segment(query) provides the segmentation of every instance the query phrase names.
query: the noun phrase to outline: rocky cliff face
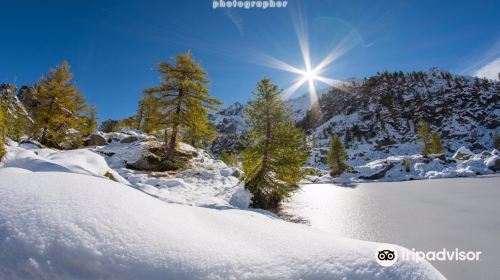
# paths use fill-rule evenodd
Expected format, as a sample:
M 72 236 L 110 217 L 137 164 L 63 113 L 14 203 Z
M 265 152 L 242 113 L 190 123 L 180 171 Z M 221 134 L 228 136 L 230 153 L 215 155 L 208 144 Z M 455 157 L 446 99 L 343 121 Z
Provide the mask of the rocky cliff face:
M 212 151 L 219 153 L 224 149 L 229 150 L 241 150 L 244 146 L 244 142 L 246 139 L 247 125 L 244 114 L 245 106 L 238 102 L 215 114 L 210 115 L 210 119 L 216 126 L 218 134 L 212 146 Z
M 500 124 L 500 82 L 456 75 L 434 68 L 427 71 L 407 73 L 399 72 L 392 73 L 386 72 L 361 80 L 350 80 L 321 94 L 319 101 L 319 110 L 311 110 L 307 100 L 307 95 L 287 101 L 293 115 L 298 125 L 306 131 L 311 151 L 311 165 L 322 165 L 332 133 L 339 134 L 347 146 L 351 164 L 359 164 L 375 159 L 395 155 L 414 154 L 420 152 L 420 146 L 416 140 L 416 126 L 419 120 L 427 121 L 433 130 L 438 131 L 442 136 L 446 149 L 451 153 L 461 146 L 465 146 L 473 150 L 491 149 L 493 145 L 493 137 Z M 243 114 L 228 117 L 226 112 L 217 115 L 214 119 L 220 132 L 224 134 L 227 129 L 239 131 L 230 141 L 217 141 L 213 147 L 231 149 L 240 147 L 231 145 L 237 142 L 237 135 L 244 136 L 245 126 Z M 238 113 L 244 111 L 240 103 Z
M 7 126 L 9 129 L 9 134 L 15 138 L 21 137 L 24 133 L 23 129 L 28 123 L 32 121 L 27 111 L 25 106 L 20 97 L 22 97 L 21 93 L 27 94 L 25 93 L 30 89 L 24 86 L 18 90 L 13 84 L 0 84 L 0 105 L 6 115 Z

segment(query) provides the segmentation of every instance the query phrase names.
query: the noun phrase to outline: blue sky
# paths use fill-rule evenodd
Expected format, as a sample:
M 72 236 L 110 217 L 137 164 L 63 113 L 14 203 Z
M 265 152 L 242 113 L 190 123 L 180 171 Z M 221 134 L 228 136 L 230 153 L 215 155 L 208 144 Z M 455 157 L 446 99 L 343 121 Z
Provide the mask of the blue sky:
M 346 38 L 350 39 L 349 49 L 329 66 L 323 76 L 334 79 L 368 76 L 383 70 L 424 70 L 434 66 L 457 73 L 470 75 L 493 68 L 493 73 L 500 62 L 500 5 L 497 1 L 355 1 L 318 0 L 310 1 L 289 0 L 288 8 L 274 9 L 213 9 L 211 0 L 167 1 L 105 1 L 2 1 L 3 14 L 0 18 L 0 82 L 14 82 L 18 85 L 34 83 L 51 68 L 66 60 L 72 65 L 75 81 L 89 102 L 97 106 L 100 119 L 125 117 L 133 113 L 144 88 L 157 85 L 160 81 L 155 69 L 158 63 L 188 49 L 208 72 L 211 93 L 222 100 L 228 105 L 235 101 L 247 102 L 258 80 L 269 75 L 281 88 L 287 88 L 298 75 L 266 66 L 265 55 L 274 57 L 301 69 L 304 65 L 295 26 L 307 27 L 312 65 L 316 64 Z M 302 86 L 297 94 L 308 90 Z

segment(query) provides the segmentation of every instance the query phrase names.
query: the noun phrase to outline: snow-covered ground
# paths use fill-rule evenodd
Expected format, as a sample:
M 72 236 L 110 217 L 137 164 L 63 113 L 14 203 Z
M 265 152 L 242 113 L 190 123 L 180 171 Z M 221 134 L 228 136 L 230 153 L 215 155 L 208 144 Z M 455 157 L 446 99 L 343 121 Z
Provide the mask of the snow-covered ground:
M 447 158 L 443 155 L 432 155 L 428 158 L 424 158 L 420 155 L 402 156 L 391 156 L 384 159 L 375 160 L 359 166 L 353 166 L 352 172 L 347 172 L 338 177 L 332 178 L 326 170 L 329 167 L 322 165 L 322 169 L 316 170 L 323 175 L 310 175 L 305 177 L 302 183 L 357 183 L 365 181 L 400 181 L 443 178 L 466 177 L 491 174 L 496 173 L 493 169 L 495 162 L 500 161 L 499 150 L 487 151 L 477 154 L 475 154 L 462 146 L 452 158 Z
M 442 279 L 442 275 L 426 262 L 399 261 L 388 269 L 376 264 L 374 253 L 380 244 L 337 237 L 302 225 L 288 223 L 265 211 L 251 211 L 248 207 L 251 197 L 240 182 L 241 172 L 237 168 L 229 167 L 203 150 L 181 143 L 180 150 L 193 154 L 188 167 L 176 172 L 145 172 L 128 169 L 126 163 L 133 163 L 159 142 L 153 137 L 134 130 L 125 130 L 102 135 L 109 143 L 102 146 L 66 151 L 43 148 L 31 143 L 20 144 L 10 141 L 0 167 L 0 278 L 82 279 L 97 278 L 132 279 L 180 278 L 201 279 L 336 279 Z M 489 163 L 499 158 L 497 150 L 489 154 L 473 155 L 461 150 L 470 159 L 445 163 L 433 158 L 424 164 L 421 157 L 394 157 L 355 168 L 356 178 L 378 172 L 389 164 L 393 166 L 381 180 L 406 180 L 432 177 L 468 176 L 487 169 Z M 309 181 L 331 181 L 332 177 L 325 176 L 308 176 Z M 411 159 L 410 172 L 401 171 L 402 161 Z M 354 177 L 344 176 L 336 179 L 354 183 Z
M 11 141 L 7 149 L 7 153 L 0 164 L 0 167 L 16 167 L 35 172 L 46 172 L 50 171 L 86 174 L 99 177 L 111 177 L 116 181 L 123 183 L 143 191 L 166 202 L 215 208 L 247 208 L 250 202 L 251 196 L 243 187 L 239 178 L 235 177 L 240 172 L 234 168 L 226 166 L 222 161 L 214 159 L 203 150 L 194 148 L 181 142 L 181 150 L 195 152 L 196 156 L 190 161 L 191 168 L 174 174 L 168 172 L 156 173 L 136 171 L 126 168 L 126 163 L 135 162 L 145 153 L 153 140 L 150 136 L 130 130 L 124 130 L 123 132 L 106 134 L 106 138 L 111 137 L 118 140 L 101 147 L 62 151 L 45 148 L 40 148 L 32 144 L 18 144 Z M 123 143 L 119 141 L 130 136 L 137 137 L 138 141 L 130 143 Z
M 343 279 L 443 279 L 442 275 L 426 262 L 400 261 L 388 268 L 380 266 L 375 260 L 375 253 L 379 244 L 340 238 L 307 226 L 285 222 L 274 217 L 250 211 L 231 209 L 220 210 L 167 203 L 128 186 L 104 178 L 68 172 L 33 172 L 22 168 L 2 167 L 0 173 L 0 278 L 7 279 Z
M 104 155 L 110 167 L 115 170 L 133 186 L 164 201 L 182 204 L 215 208 L 234 207 L 247 208 L 251 198 L 249 193 L 244 190 L 239 178 L 234 176 L 241 172 L 232 167 L 228 167 L 224 162 L 215 159 L 204 150 L 195 148 L 184 143 L 180 143 L 180 150 L 194 153 L 195 157 L 191 159 L 189 168 L 179 172 L 147 172 L 137 171 L 126 168 L 126 164 L 137 161 L 147 151 L 149 147 L 161 144 L 152 139 L 148 141 L 138 141 L 130 143 L 122 143 L 118 141 L 114 141 L 108 145 L 91 149 L 97 153 Z M 114 137 L 122 140 L 129 131 L 125 131 L 121 133 L 114 133 Z M 138 138 L 147 139 L 144 135 Z

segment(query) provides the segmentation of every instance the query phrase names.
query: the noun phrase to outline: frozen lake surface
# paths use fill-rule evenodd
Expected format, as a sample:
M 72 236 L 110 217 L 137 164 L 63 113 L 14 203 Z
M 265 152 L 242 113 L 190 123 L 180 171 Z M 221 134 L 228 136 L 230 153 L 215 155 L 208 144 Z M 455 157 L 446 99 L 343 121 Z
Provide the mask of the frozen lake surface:
M 431 261 L 431 263 L 449 279 L 493 279 L 500 275 L 500 175 L 489 176 L 396 182 L 364 183 L 353 186 L 345 187 L 329 184 L 312 184 L 303 186 L 302 190 L 294 194 L 290 202 L 286 203 L 284 212 L 294 218 L 302 219 L 312 226 L 339 236 L 365 240 L 398 244 L 419 251 L 438 251 L 444 248 L 452 252 L 456 248 L 466 251 L 483 251 L 479 262 L 464 261 Z

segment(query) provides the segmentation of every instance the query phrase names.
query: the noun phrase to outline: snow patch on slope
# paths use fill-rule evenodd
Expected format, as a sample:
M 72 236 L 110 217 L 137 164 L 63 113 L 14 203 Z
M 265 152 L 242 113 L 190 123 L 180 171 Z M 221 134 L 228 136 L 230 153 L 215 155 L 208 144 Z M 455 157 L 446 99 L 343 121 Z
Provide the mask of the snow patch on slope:
M 398 261 L 395 265 L 385 268 L 376 263 L 375 254 L 378 244 L 339 238 L 303 225 L 289 223 L 253 212 L 238 210 L 218 210 L 165 203 L 127 186 L 103 179 L 81 174 L 53 172 L 22 173 L 16 168 L 0 168 L 0 275 L 2 279 L 176 279 L 422 279 L 445 279 L 442 275 L 427 262 Z

